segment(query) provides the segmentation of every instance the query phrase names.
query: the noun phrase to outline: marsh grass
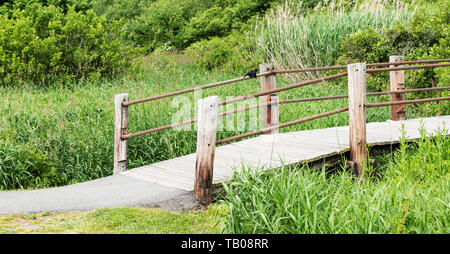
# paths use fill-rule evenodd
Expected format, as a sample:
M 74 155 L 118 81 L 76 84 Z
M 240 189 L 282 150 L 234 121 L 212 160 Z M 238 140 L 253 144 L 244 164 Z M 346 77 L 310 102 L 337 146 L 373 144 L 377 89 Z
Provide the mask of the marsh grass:
M 46 89 L 27 86 L 16 88 L 0 86 L 0 186 L 0 190 L 37 188 L 66 185 L 112 175 L 114 94 L 129 93 L 132 100 L 234 78 L 241 75 L 232 72 L 212 71 L 197 68 L 182 54 L 152 55 L 143 60 L 142 69 L 133 76 L 101 83 L 83 82 L 67 87 L 55 85 Z M 167 130 L 129 139 L 128 161 L 129 169 L 195 152 L 196 136 L 196 125 L 191 125 L 187 131 Z M 130 106 L 130 133 L 170 124 L 179 107 L 172 104 L 176 97 Z M 307 103 L 284 104 L 280 106 L 280 122 L 285 122 L 346 106 L 347 101 L 342 99 Z M 279 93 L 279 99 L 303 98 L 347 93 L 345 77 L 340 83 L 323 83 Z M 258 78 L 202 91 L 202 97 L 220 95 L 220 100 L 224 100 L 229 96 L 238 96 L 259 92 L 260 86 Z M 348 112 L 284 128 L 282 132 L 347 125 Z M 245 129 L 225 130 L 218 132 L 217 140 L 250 131 L 249 126 L 255 124 L 249 120 L 248 113 L 238 113 L 233 122 L 237 126 L 237 117 L 246 117 Z M 390 108 L 371 108 L 367 112 L 368 122 L 388 120 L 390 116 Z M 193 106 L 189 119 L 195 118 L 194 94 L 187 94 L 184 98 Z M 368 97 L 368 102 L 388 101 L 388 96 Z M 418 114 L 408 109 L 408 118 L 434 115 L 426 113 Z M 277 78 L 278 88 L 291 84 L 280 76 Z M 229 111 L 230 107 L 219 109 Z M 244 107 L 245 103 L 235 107 Z
M 348 234 L 387 233 L 439 233 L 448 234 L 450 230 L 450 142 L 447 129 L 441 129 L 432 139 L 424 138 L 408 144 L 404 137 L 395 153 L 378 156 L 380 168 L 377 176 L 369 177 L 362 186 L 351 173 L 342 169 L 332 174 L 327 173 L 325 169 L 313 171 L 305 167 L 295 169 L 283 168 L 265 173 L 252 169 L 245 169 L 240 173 L 236 173 L 234 180 L 225 185 L 226 199 L 223 203 L 229 208 L 228 216 L 224 220 L 224 230 L 229 233 L 273 233 L 277 234 L 290 233 L 327 233 L 331 234 L 342 233 Z
M 399 1 L 394 2 L 379 0 L 356 2 L 353 7 L 348 7 L 348 1 L 336 0 L 329 3 L 327 7 L 318 7 L 311 12 L 307 13 L 300 11 L 288 2 L 271 11 L 265 18 L 258 22 L 255 28 L 256 42 L 268 62 L 274 62 L 277 69 L 284 69 L 303 68 L 319 66 L 331 66 L 340 54 L 339 50 L 342 37 L 360 30 L 369 28 L 374 29 L 390 28 L 396 24 L 406 24 L 414 14 L 414 9 Z M 311 72 L 287 74 L 292 82 L 307 79 L 317 78 L 322 73 Z

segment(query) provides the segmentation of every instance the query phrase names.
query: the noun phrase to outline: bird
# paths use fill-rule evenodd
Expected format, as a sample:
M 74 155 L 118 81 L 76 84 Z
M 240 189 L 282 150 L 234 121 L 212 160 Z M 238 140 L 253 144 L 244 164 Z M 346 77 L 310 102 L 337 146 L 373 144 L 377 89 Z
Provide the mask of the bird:
M 244 78 L 248 76 L 251 78 L 256 78 L 257 70 L 256 68 L 252 68 L 244 77 Z

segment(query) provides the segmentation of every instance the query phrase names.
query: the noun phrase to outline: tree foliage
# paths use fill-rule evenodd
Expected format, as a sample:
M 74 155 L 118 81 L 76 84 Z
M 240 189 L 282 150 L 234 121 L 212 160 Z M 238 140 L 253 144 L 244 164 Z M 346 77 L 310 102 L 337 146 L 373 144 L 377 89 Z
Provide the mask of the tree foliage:
M 91 10 L 84 12 L 76 11 L 74 6 L 70 7 L 65 14 L 61 8 L 53 6 L 43 6 L 38 3 L 33 3 L 22 10 L 16 9 L 9 18 L 7 15 L 0 15 L 0 78 L 3 83 L 9 83 L 17 81 L 31 81 L 37 83 L 44 83 L 50 80 L 60 80 L 64 81 L 77 80 L 84 78 L 92 78 L 96 79 L 104 75 L 114 75 L 128 68 L 135 55 L 132 47 L 124 45 L 121 35 L 121 21 L 107 21 L 105 17 L 99 17 Z

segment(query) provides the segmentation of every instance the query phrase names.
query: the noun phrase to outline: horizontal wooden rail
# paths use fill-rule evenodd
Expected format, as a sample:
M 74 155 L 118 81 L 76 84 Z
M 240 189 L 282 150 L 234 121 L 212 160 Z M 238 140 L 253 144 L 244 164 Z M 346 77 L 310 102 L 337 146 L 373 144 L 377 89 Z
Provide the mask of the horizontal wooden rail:
M 265 73 L 263 73 L 267 75 L 272 74 L 277 74 L 296 73 L 300 72 L 317 71 L 324 71 L 331 70 L 346 69 L 348 65 L 341 65 L 339 66 L 320 67 L 302 68 L 298 69 L 282 70 L 276 70 L 269 72 Z M 379 66 L 396 65 L 412 64 L 427 63 L 446 62 L 450 62 L 450 59 L 432 59 L 430 60 L 426 60 L 404 61 L 393 62 L 371 63 L 365 65 L 368 67 L 375 67 Z
M 136 100 L 132 101 L 123 102 L 123 106 L 128 106 L 141 103 L 155 100 L 174 96 L 192 92 L 196 90 L 206 89 L 233 83 L 250 79 L 250 77 L 244 77 L 218 82 L 196 87 L 164 94 L 141 99 Z M 298 72 L 317 71 L 321 71 L 339 69 L 344 69 L 348 67 L 344 66 L 330 66 L 328 67 L 318 67 L 297 69 L 287 70 L 277 70 L 259 73 L 256 77 L 272 75 L 275 74 L 291 73 Z M 431 60 L 403 61 L 397 62 L 373 63 L 366 65 L 369 67 L 392 65 L 414 64 L 421 63 L 446 62 L 450 62 L 450 59 L 433 59 Z
M 247 137 L 263 133 L 271 130 L 277 128 L 281 128 L 312 120 L 343 112 L 348 110 L 348 107 L 344 107 L 339 109 L 319 114 L 304 118 L 278 125 L 247 133 L 242 134 L 228 138 L 220 140 L 216 142 L 217 145 L 233 141 Z M 386 106 L 404 104 L 421 103 L 437 101 L 450 100 L 450 97 L 440 97 L 436 98 L 432 98 L 420 99 L 410 100 L 391 102 L 376 103 L 370 104 L 366 104 L 366 108 L 375 107 Z
M 128 106 L 140 103 L 151 101 L 168 97 L 170 97 L 187 93 L 193 92 L 197 90 L 206 89 L 215 87 L 240 81 L 251 79 L 250 77 L 241 77 L 243 78 L 238 78 L 224 81 L 218 82 L 196 87 L 178 91 L 146 98 L 136 100 L 123 103 L 123 106 Z M 263 76 L 260 74 L 256 76 Z
M 347 72 L 343 72 L 341 73 L 332 75 L 316 79 L 304 81 L 299 83 L 280 88 L 270 90 L 263 92 L 248 95 L 235 98 L 231 100 L 219 102 L 219 106 L 220 106 L 237 102 L 242 101 L 247 99 L 261 96 L 279 92 L 312 84 L 318 83 L 329 80 L 345 76 L 347 75 Z M 450 66 L 450 63 L 443 64 L 436 64 L 422 65 L 410 66 L 394 67 L 386 68 L 370 69 L 366 70 L 366 73 L 370 73 L 390 71 L 401 70 L 417 69 L 441 67 Z M 398 63 L 400 62 L 395 62 Z
M 394 91 L 376 92 L 370 92 L 365 95 L 369 96 L 375 96 L 393 94 L 412 93 L 419 92 L 423 92 L 438 91 L 443 90 L 450 89 L 450 86 L 446 86 L 442 87 L 437 87 L 423 88 L 409 89 Z
M 289 86 L 270 90 L 267 92 L 262 92 L 245 96 L 239 97 L 230 101 L 220 102 L 218 106 L 223 105 L 230 103 L 233 103 L 244 100 L 249 99 L 247 98 L 257 97 L 281 91 L 292 89 L 298 87 L 307 85 L 320 82 L 338 77 L 342 77 L 346 75 L 346 73 L 340 73 L 338 74 L 332 75 L 314 80 L 310 80 Z M 122 135 L 121 139 L 126 139 L 146 134 L 154 132 L 172 128 L 178 126 L 194 123 L 196 119 L 175 124 L 163 126 L 159 127 L 130 134 Z M 266 105 L 270 105 L 272 103 L 265 103 Z M 128 105 L 122 104 L 126 107 Z M 249 109 L 245 109 L 241 111 L 248 110 Z M 264 104 L 260 104 L 260 106 L 262 105 Z M 232 114 L 231 113 L 226 114 Z
M 450 86 L 447 86 L 443 87 L 439 87 L 423 88 L 411 89 L 395 91 L 373 92 L 366 93 L 366 96 L 375 96 L 384 95 L 395 94 L 410 93 L 421 92 L 436 91 L 450 89 Z M 315 101 L 326 100 L 339 99 L 343 99 L 348 98 L 348 95 L 337 95 L 333 96 L 329 96 L 317 97 L 309 98 L 295 99 L 285 100 L 279 101 L 279 104 L 291 103 L 304 102 Z
M 367 104 L 366 105 L 367 108 L 376 107 L 386 106 L 397 105 L 408 104 L 419 103 L 432 102 L 437 101 L 450 100 L 450 96 L 446 97 L 442 97 L 430 98 L 419 99 L 409 100 L 398 101 L 388 102 L 377 103 Z
M 348 95 L 338 95 L 334 96 L 328 96 L 308 98 L 298 99 L 283 100 L 274 102 L 263 103 L 249 106 L 242 108 L 220 113 L 219 112 L 218 117 L 228 115 L 245 111 L 263 106 L 269 105 L 294 103 L 325 100 L 340 99 L 344 99 L 348 98 Z M 192 119 L 192 120 L 181 122 L 174 124 L 158 127 L 125 135 L 122 136 L 122 139 L 127 139 L 138 136 L 150 133 L 181 126 L 196 123 L 198 119 Z M 398 91 L 374 92 L 370 92 L 365 95 L 369 96 L 374 96 L 394 94 L 408 93 L 421 92 L 436 91 L 450 89 L 450 86 L 443 87 L 438 87 L 424 88 L 410 89 Z
M 372 73 L 390 71 L 404 70 L 417 69 L 423 69 L 428 68 L 443 67 L 450 66 L 450 63 L 444 63 L 440 64 L 436 64 L 418 65 L 410 66 L 392 67 L 382 68 L 370 69 L 366 70 L 366 73 Z
M 218 106 L 239 102 L 251 98 L 258 97 L 296 88 L 329 80 L 341 77 L 346 76 L 348 72 L 344 72 L 316 79 L 304 81 L 299 83 L 284 87 L 283 87 L 239 97 L 231 100 L 219 102 Z M 255 105 L 244 108 L 222 113 L 217 116 L 222 116 L 234 113 L 236 113 L 263 106 L 279 104 L 303 102 L 346 98 L 348 95 L 339 95 L 335 96 L 329 96 L 310 98 L 286 100 L 272 102 Z M 415 69 L 430 68 L 450 66 L 450 63 L 445 63 L 443 64 L 436 64 L 420 65 L 370 69 L 366 70 L 366 73 L 382 72 L 387 71 L 404 70 Z M 121 135 L 121 139 L 126 139 L 150 133 L 185 125 L 195 123 L 196 119 L 178 123 L 159 127 L 134 133 Z M 446 87 L 422 88 L 397 91 L 377 92 L 367 93 L 367 96 L 373 96 L 391 94 L 396 94 L 429 91 L 433 91 L 449 89 L 447 85 Z M 196 89 L 194 88 L 158 96 L 157 96 L 130 102 L 125 101 L 121 104 L 125 107 L 129 105 L 171 96 L 178 92 L 183 93 L 186 91 L 193 91 Z M 203 86 L 204 87 L 208 87 L 217 86 L 225 83 L 229 81 L 225 81 Z M 402 62 L 395 62 L 395 64 L 416 63 L 420 61 L 404 61 Z M 249 78 L 241 78 L 233 80 L 228 80 L 234 82 L 237 80 L 247 79 Z M 419 62 L 432 61 L 436 61 L 438 60 L 423 60 Z M 439 61 L 443 61 L 448 59 L 440 59 Z M 401 105 L 399 104 L 388 104 L 391 105 Z M 380 65 L 385 63 L 375 63 Z
M 270 131 L 274 129 L 278 129 L 293 125 L 312 120 L 328 116 L 339 113 L 344 112 L 348 110 L 348 107 L 343 107 L 345 108 L 342 108 L 327 112 L 303 118 L 285 123 L 265 128 L 255 131 L 247 133 L 242 134 L 235 136 L 216 141 L 216 145 L 217 145 L 233 141 L 247 137 L 264 133 Z
M 302 102 L 317 101 L 324 100 L 339 99 L 343 99 L 348 98 L 347 94 L 344 95 L 328 96 L 308 98 L 297 99 L 281 100 L 276 102 L 260 103 L 262 104 L 253 105 L 243 108 L 221 113 L 217 116 L 222 116 L 245 111 L 267 105 L 295 103 Z M 412 89 L 397 91 L 375 92 L 370 92 L 365 95 L 369 96 L 374 96 L 394 94 L 408 93 L 421 92 L 436 91 L 450 89 L 450 86 L 443 87 L 439 87 L 423 88 Z
M 342 73 L 336 74 L 316 79 L 304 81 L 296 84 L 291 85 L 262 92 L 251 94 L 244 96 L 238 97 L 234 99 L 229 100 L 220 102 L 219 105 L 220 106 L 237 102 L 245 100 L 250 98 L 259 97 L 261 96 L 288 90 L 304 86 L 322 82 L 325 81 L 337 78 L 346 76 L 348 72 L 344 72 Z

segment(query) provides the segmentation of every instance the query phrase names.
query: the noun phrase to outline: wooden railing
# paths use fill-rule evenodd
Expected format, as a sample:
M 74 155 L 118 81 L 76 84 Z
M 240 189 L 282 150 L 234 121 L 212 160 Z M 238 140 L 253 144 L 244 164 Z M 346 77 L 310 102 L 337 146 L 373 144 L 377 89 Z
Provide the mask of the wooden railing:
M 350 145 L 350 163 L 355 173 L 359 176 L 363 175 L 363 164 L 367 158 L 366 143 L 366 108 L 385 106 L 391 106 L 391 120 L 406 120 L 405 104 L 436 101 L 449 100 L 450 97 L 444 97 L 409 100 L 405 100 L 405 93 L 410 93 L 443 90 L 449 89 L 450 86 L 412 89 L 405 89 L 404 70 L 450 66 L 450 59 L 441 59 L 410 61 L 403 61 L 403 56 L 391 56 L 388 63 L 358 63 L 342 66 L 319 67 L 287 70 L 274 70 L 273 64 L 261 64 L 259 75 L 261 87 L 260 92 L 242 96 L 230 100 L 218 102 L 218 96 L 213 96 L 199 100 L 198 105 L 198 118 L 187 121 L 132 133 L 128 133 L 128 107 L 135 104 L 151 101 L 192 92 L 199 90 L 225 85 L 249 79 L 249 77 L 239 78 L 141 99 L 129 101 L 128 94 L 119 94 L 115 96 L 115 126 L 114 149 L 114 175 L 127 169 L 127 142 L 129 138 L 193 123 L 198 123 L 197 140 L 197 151 L 196 172 L 194 186 L 195 195 L 201 204 L 210 204 L 211 197 L 215 146 L 221 144 L 260 134 L 278 133 L 281 128 L 347 111 L 349 111 Z M 263 121 L 263 129 L 257 130 L 216 141 L 217 121 L 218 117 L 245 111 L 258 107 L 262 107 Z M 348 107 L 338 109 L 280 124 L 278 105 L 282 104 L 324 100 L 342 99 L 348 97 Z M 278 100 L 277 93 L 337 78 L 348 76 L 348 95 L 342 95 L 286 100 Z M 344 72 L 277 88 L 276 74 L 312 71 L 337 70 L 348 69 Z M 390 91 L 366 93 L 366 73 L 385 72 L 390 71 Z M 261 96 L 261 103 L 243 108 L 221 113 L 219 113 L 217 107 Z M 372 96 L 387 95 L 390 94 L 390 102 L 366 104 L 366 96 Z M 390 67 L 365 69 L 369 67 L 389 66 Z M 420 64 L 422 65 L 404 66 L 407 64 Z

